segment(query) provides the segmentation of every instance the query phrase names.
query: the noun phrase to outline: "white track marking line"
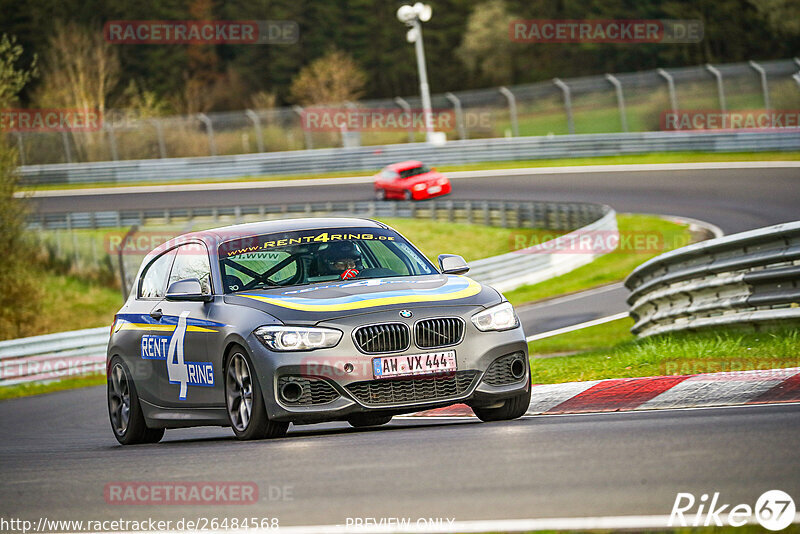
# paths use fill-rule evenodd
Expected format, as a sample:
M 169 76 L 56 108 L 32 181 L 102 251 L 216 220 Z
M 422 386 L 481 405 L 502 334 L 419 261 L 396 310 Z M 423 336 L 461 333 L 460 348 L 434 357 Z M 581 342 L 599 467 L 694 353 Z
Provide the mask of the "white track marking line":
M 448 521 L 446 517 L 431 523 L 430 518 L 400 517 L 368 517 L 375 521 L 385 520 L 383 524 L 356 525 L 332 525 L 280 526 L 280 533 L 298 534 L 331 534 L 370 533 L 383 534 L 424 532 L 428 533 L 479 532 L 512 532 L 548 530 L 663 529 L 677 528 L 681 525 L 669 526 L 670 515 L 631 515 L 627 516 L 607 516 L 517 519 Z M 685 518 L 688 525 L 698 521 L 700 527 L 707 518 L 706 514 L 699 517 L 686 513 Z M 254 533 L 272 534 L 276 530 L 266 529 L 250 529 Z M 720 514 L 719 517 L 723 524 L 728 524 L 728 514 Z M 751 515 L 748 519 L 749 524 L 758 524 L 756 518 Z M 794 523 L 800 522 L 800 513 L 795 513 Z M 406 524 L 398 524 L 398 520 L 403 520 Z M 393 520 L 393 524 L 388 523 L 389 518 Z M 664 504 L 669 508 L 669 503 Z
M 526 338 L 526 342 L 530 342 L 570 332 L 577 330 L 603 324 L 612 321 L 625 318 L 629 316 L 628 312 L 622 312 L 620 313 L 596 319 L 546 332 L 531 335 Z
M 754 162 L 711 162 L 689 163 L 599 165 L 552 167 L 543 167 L 445 172 L 449 179 L 459 179 L 528 175 L 575 174 L 691 170 L 710 170 L 776 168 L 800 168 L 800 161 L 758 161 Z M 121 194 L 202 191 L 219 190 L 300 187 L 327 185 L 366 183 L 374 182 L 373 176 L 315 179 L 296 179 L 243 182 L 234 181 L 197 184 L 188 184 L 136 186 L 126 186 L 97 188 L 16 192 L 15 197 L 52 197 Z

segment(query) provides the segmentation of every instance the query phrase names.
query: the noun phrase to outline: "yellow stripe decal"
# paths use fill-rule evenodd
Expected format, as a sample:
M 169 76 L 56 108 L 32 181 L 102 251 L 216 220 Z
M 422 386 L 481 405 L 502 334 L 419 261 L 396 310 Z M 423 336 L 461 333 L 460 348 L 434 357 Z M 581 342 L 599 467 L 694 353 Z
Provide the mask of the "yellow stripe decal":
M 171 332 L 175 331 L 176 325 L 161 325 L 137 323 L 125 322 L 118 330 L 133 330 L 148 331 Z M 217 330 L 196 326 L 187 326 L 187 332 L 217 332 Z
M 419 291 L 410 291 L 409 294 L 389 297 L 372 297 L 368 294 L 358 296 L 359 300 L 352 302 L 328 304 L 306 304 L 294 302 L 288 302 L 282 299 L 256 295 L 240 295 L 242 296 L 277 306 L 302 311 L 343 311 L 398 304 L 455 300 L 475 295 L 481 291 L 481 286 L 476 282 L 468 278 L 464 277 L 468 283 L 465 288 L 451 293 L 431 294 L 423 294 Z

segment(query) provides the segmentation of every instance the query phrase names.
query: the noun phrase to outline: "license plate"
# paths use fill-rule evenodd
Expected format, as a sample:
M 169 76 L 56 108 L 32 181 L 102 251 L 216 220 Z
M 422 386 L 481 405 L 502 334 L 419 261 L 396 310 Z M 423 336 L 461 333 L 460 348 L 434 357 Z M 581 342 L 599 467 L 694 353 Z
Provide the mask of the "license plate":
M 439 193 L 442 189 L 441 186 L 436 185 L 438 186 L 433 186 L 428 188 L 428 193 L 431 194 Z
M 455 372 L 457 368 L 456 363 L 456 354 L 454 350 L 413 355 L 377 357 L 373 359 L 373 370 L 375 378 L 386 378 Z

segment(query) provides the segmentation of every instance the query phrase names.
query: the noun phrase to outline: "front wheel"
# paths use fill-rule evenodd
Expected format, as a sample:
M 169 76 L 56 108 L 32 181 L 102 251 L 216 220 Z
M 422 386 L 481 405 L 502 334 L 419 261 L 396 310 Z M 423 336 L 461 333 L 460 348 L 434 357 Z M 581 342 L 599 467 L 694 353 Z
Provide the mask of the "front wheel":
M 495 408 L 485 408 L 473 407 L 473 411 L 478 418 L 485 422 L 508 420 L 519 418 L 527 412 L 530 404 L 531 392 L 530 386 L 527 391 L 513 397 L 506 399 L 502 406 Z
M 110 363 L 107 384 L 107 396 L 110 421 L 115 437 L 119 443 L 125 445 L 145 443 L 156 443 L 161 440 L 165 432 L 164 428 L 148 428 L 146 424 L 133 380 L 126 366 L 119 356 L 114 356 Z
M 386 424 L 392 420 L 392 416 L 384 416 L 373 414 L 359 414 L 351 416 L 347 421 L 350 425 L 356 428 L 381 425 Z
M 386 193 L 384 189 L 376 189 L 375 192 L 375 199 L 378 201 L 382 201 L 386 199 Z
M 260 387 L 252 366 L 244 350 L 236 346 L 232 351 L 231 355 L 227 362 L 225 374 L 225 395 L 228 418 L 236 438 L 240 440 L 248 440 L 281 437 L 286 434 L 289 424 L 271 421 L 268 419 Z
M 409 190 L 405 190 L 403 194 L 403 196 L 404 200 L 409 201 L 413 200 L 413 195 L 411 191 Z

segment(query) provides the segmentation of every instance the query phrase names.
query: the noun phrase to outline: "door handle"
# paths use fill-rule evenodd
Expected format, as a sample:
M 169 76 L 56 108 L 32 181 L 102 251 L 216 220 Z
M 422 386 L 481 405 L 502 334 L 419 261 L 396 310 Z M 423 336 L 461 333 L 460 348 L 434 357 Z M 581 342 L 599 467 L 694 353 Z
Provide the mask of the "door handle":
M 150 312 L 150 316 L 154 319 L 159 320 L 163 317 L 162 309 L 158 309 Z

